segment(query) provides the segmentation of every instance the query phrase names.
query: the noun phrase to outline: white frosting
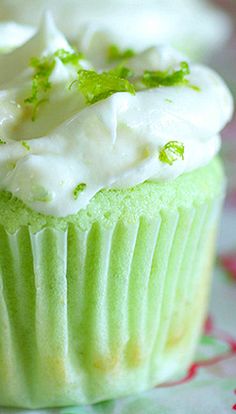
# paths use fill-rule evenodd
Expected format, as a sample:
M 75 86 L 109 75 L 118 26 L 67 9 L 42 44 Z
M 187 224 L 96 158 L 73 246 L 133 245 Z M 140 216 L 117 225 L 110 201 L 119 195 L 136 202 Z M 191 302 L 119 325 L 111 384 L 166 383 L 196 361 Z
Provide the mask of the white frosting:
M 40 56 L 52 53 L 59 48 L 72 50 L 63 35 L 58 31 L 48 16 L 36 35 L 27 43 L 9 54 L 0 56 L 0 137 L 8 143 L 0 146 L 0 188 L 11 192 L 32 208 L 42 213 L 63 216 L 74 213 L 86 206 L 93 195 L 103 188 L 129 187 L 149 180 L 170 180 L 182 174 L 207 164 L 219 150 L 220 144 L 219 133 L 231 116 L 233 108 L 232 98 L 225 84 L 217 74 L 202 65 L 190 64 L 191 73 L 188 77 L 190 83 L 199 87 L 201 92 L 183 86 L 176 86 L 151 89 L 137 92 L 135 96 L 128 93 L 117 93 L 88 107 L 76 86 L 69 90 L 67 86 L 76 76 L 76 69 L 71 65 L 65 65 L 58 59 L 50 79 L 52 86 L 49 95 L 49 101 L 40 106 L 36 119 L 33 123 L 23 99 L 30 94 L 33 70 L 27 65 L 31 56 Z M 136 74 L 142 73 L 143 69 L 160 70 L 170 67 L 179 68 L 179 62 L 185 59 L 177 52 L 170 48 L 162 46 L 158 48 L 152 48 L 129 61 L 129 67 L 135 70 Z M 185 160 L 176 160 L 172 166 L 159 161 L 159 151 L 167 142 L 177 140 L 183 143 L 185 148 Z M 73 191 L 79 183 L 85 183 L 87 188 L 74 200 Z M 19 140 L 25 140 L 30 147 L 29 152 Z M 83 61 L 84 68 L 89 68 L 89 62 Z
M 213 50 L 219 49 L 228 37 L 232 29 L 229 18 L 222 12 L 210 5 L 210 1 L 202 0 L 116 0 L 111 1 L 103 0 L 35 0 L 30 2 L 26 0 L 1 0 L 1 19 L 13 19 L 21 23 L 32 24 L 38 23 L 39 18 L 45 9 L 50 9 L 55 17 L 57 23 L 67 36 L 75 37 L 79 27 L 84 24 L 84 31 L 82 37 L 82 43 L 88 47 L 95 47 L 94 42 L 99 44 L 98 38 L 103 37 L 94 33 L 109 32 L 109 38 L 124 47 L 131 46 L 138 50 L 164 43 L 172 44 L 192 56 L 206 53 L 208 57 Z
M 83 24 L 78 34 L 78 45 L 86 54 L 91 59 L 93 59 L 94 51 L 99 51 L 100 62 L 107 48 L 107 42 L 117 44 L 122 48 L 131 48 L 139 52 L 148 47 L 165 43 L 170 44 L 187 54 L 192 59 L 204 58 L 209 59 L 209 57 L 215 50 L 219 50 L 232 33 L 232 26 L 228 16 L 201 0 L 192 1 L 188 0 L 159 0 L 159 2 L 145 2 L 145 6 L 141 4 L 136 7 L 128 6 L 118 8 L 115 13 L 99 15 L 95 15 L 89 19 L 81 19 Z M 199 22 L 201 23 L 199 31 Z
M 8 52 L 26 42 L 29 38 L 33 36 L 35 30 L 33 27 L 26 25 L 21 25 L 11 21 L 7 21 L 9 22 L 0 22 L 0 52 Z

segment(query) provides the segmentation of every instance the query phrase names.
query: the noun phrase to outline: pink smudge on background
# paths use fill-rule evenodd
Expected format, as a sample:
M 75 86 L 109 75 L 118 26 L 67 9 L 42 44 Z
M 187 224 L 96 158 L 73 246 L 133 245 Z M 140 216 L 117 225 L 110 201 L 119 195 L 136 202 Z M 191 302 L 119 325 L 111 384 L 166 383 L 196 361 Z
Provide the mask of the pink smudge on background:
M 226 205 L 228 205 L 230 207 L 236 208 L 236 190 L 232 190 L 227 196 L 226 201 Z
M 220 362 L 231 358 L 236 355 L 236 339 L 232 337 L 226 333 L 220 330 L 215 328 L 213 321 L 209 316 L 205 324 L 204 330 L 205 334 L 210 335 L 228 345 L 228 351 L 222 353 L 214 357 L 210 357 L 209 359 L 205 360 L 201 360 L 193 363 L 188 370 L 184 377 L 177 381 L 173 381 L 165 383 L 158 387 L 171 387 L 180 385 L 188 382 L 193 380 L 197 376 L 199 369 L 200 369 L 212 366 Z M 232 407 L 236 411 L 236 405 Z
M 229 275 L 232 279 L 236 281 L 236 252 L 232 252 L 234 253 L 231 253 L 223 255 L 220 256 L 220 263 L 223 268 Z
M 235 115 L 233 119 L 224 129 L 222 135 L 223 140 L 236 140 L 236 117 Z M 235 46 L 236 48 L 236 45 Z

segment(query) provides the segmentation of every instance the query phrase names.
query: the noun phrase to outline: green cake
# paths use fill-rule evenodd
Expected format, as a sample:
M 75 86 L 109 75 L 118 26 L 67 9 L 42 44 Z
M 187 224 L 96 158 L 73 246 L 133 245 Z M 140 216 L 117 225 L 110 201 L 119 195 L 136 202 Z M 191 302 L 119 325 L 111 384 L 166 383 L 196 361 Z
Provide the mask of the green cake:
M 177 52 L 167 47 L 152 49 L 96 71 L 79 51 L 74 51 L 50 20 L 46 20 L 37 34 L 27 44 L 0 58 L 1 108 L 0 147 L 0 406 L 30 408 L 59 407 L 93 403 L 142 391 L 182 375 L 191 363 L 206 314 L 219 217 L 225 190 L 225 179 L 221 162 L 217 155 L 220 147 L 219 133 L 232 114 L 232 98 L 223 81 L 209 69 L 183 60 Z
M 103 190 L 94 197 L 87 209 L 64 219 L 60 219 L 33 212 L 8 193 L 2 193 L 0 197 L 0 252 L 1 274 L 0 322 L 0 405 L 32 408 L 60 406 L 90 403 L 144 390 L 184 372 L 192 359 L 204 320 L 209 290 L 214 253 L 216 232 L 224 187 L 224 177 L 220 161 L 216 159 L 206 167 L 180 177 L 173 182 L 160 185 L 148 182 L 127 190 Z

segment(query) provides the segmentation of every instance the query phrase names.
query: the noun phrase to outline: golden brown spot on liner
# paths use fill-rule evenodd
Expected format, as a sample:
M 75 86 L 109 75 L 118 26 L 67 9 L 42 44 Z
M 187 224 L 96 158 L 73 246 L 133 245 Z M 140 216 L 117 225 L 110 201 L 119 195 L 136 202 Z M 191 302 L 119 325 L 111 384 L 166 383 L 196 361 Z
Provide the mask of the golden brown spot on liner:
M 213 228 L 210 235 L 208 243 L 208 254 L 206 254 L 206 261 L 203 267 L 202 273 L 200 276 L 200 282 L 193 302 L 191 303 L 186 302 L 184 317 L 181 325 L 181 329 L 176 330 L 175 323 L 174 325 L 175 319 L 174 317 L 172 321 L 172 325 L 170 328 L 165 348 L 168 352 L 168 349 L 175 347 L 182 342 L 184 342 L 186 338 L 191 337 L 191 332 L 195 330 L 195 321 L 198 321 L 204 314 L 205 309 L 208 295 L 211 278 L 215 252 L 216 228 Z
M 5 360 L 1 360 L 0 363 L 0 378 L 3 379 L 4 379 L 4 383 L 9 383 L 9 386 L 14 383 L 15 377 L 13 374 L 15 370 L 15 368 L 13 362 L 9 360 L 10 361 Z
M 118 354 L 110 355 L 100 355 L 98 354 L 95 358 L 93 362 L 93 367 L 101 371 L 106 373 L 107 372 L 114 370 L 117 366 L 119 362 L 119 358 Z
M 145 359 L 141 345 L 138 341 L 135 341 L 131 339 L 128 343 L 126 349 L 125 353 L 126 357 L 127 365 L 134 368 L 140 366 L 145 360 Z
M 65 384 L 68 383 L 68 377 L 66 367 L 66 361 L 63 357 L 57 356 L 47 356 L 49 357 L 44 357 L 41 362 L 41 369 L 40 371 L 44 373 L 45 378 L 53 383 L 61 384 Z

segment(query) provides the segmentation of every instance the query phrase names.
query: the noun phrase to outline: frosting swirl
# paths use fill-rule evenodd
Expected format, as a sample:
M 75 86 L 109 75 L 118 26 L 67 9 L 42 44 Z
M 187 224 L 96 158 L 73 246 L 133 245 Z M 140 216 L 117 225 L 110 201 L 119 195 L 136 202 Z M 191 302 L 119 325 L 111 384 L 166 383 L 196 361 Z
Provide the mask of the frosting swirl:
M 148 180 L 171 180 L 182 174 L 207 164 L 219 150 L 220 146 L 219 132 L 230 119 L 233 109 L 232 98 L 225 84 L 215 72 L 201 65 L 190 64 L 190 73 L 187 77 L 189 82 L 201 91 L 182 85 L 176 85 L 140 90 L 134 96 L 127 92 L 118 92 L 107 98 L 88 106 L 82 94 L 75 88 L 67 88 L 77 76 L 77 70 L 72 64 L 65 65 L 57 56 L 50 77 L 51 89 L 49 99 L 39 107 L 36 120 L 32 121 L 31 113 L 24 99 L 30 93 L 33 69 L 29 65 L 29 59 L 33 56 L 47 56 L 61 49 L 71 53 L 72 49 L 65 38 L 56 28 L 51 18 L 47 16 L 39 30 L 31 40 L 9 54 L 0 56 L 0 136 L 2 143 L 0 147 L 0 188 L 9 191 L 36 211 L 61 217 L 75 213 L 86 206 L 91 198 L 101 189 L 133 186 Z M 177 68 L 185 58 L 171 48 L 163 46 L 156 48 L 152 48 L 129 59 L 128 65 L 138 76 L 145 69 L 162 71 L 170 67 Z M 184 159 L 177 159 L 172 165 L 162 162 L 159 156 L 161 149 L 170 141 L 182 142 L 184 149 Z M 81 68 L 90 69 L 91 65 L 88 61 L 80 59 Z
M 60 0 L 34 0 L 29 7 L 29 2 L 25 0 L 1 0 L 1 19 L 13 19 L 21 23 L 32 24 L 37 24 L 42 12 L 47 8 L 51 10 L 59 26 L 67 35 L 76 40 L 78 27 L 86 26 L 81 41 L 87 51 L 96 46 L 101 47 L 103 43 L 104 33 L 109 33 L 109 39 L 123 47 L 133 47 L 139 51 L 147 47 L 156 45 L 160 43 L 167 43 L 179 48 L 189 55 L 202 57 L 206 52 L 208 56 L 210 52 L 220 48 L 228 38 L 233 29 L 228 16 L 205 0 L 125 0 L 114 0 L 110 2 L 106 0 Z M 201 28 L 199 31 L 199 22 L 201 22 Z

